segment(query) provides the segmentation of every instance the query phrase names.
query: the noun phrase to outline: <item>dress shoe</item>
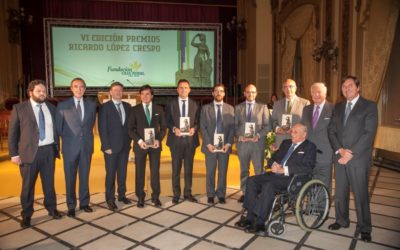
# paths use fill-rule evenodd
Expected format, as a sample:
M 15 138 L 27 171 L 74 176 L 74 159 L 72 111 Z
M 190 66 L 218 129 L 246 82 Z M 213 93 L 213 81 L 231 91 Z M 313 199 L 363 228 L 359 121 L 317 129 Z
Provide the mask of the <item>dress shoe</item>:
M 23 218 L 20 224 L 22 228 L 27 228 L 31 226 L 31 218 L 29 217 L 25 217 L 27 218 Z
M 265 231 L 265 226 L 263 225 L 256 225 L 253 227 L 247 228 L 246 227 L 245 232 L 254 234 L 260 236 L 264 237 L 266 236 Z
M 361 240 L 366 242 L 370 242 L 371 240 L 371 233 L 369 232 L 361 232 Z
M 107 205 L 109 209 L 109 210 L 114 211 L 116 211 L 118 208 L 114 201 L 107 201 Z
M 68 209 L 67 216 L 70 217 L 75 217 L 75 209 Z
M 252 222 L 246 219 L 242 219 L 240 220 L 234 224 L 237 227 L 241 229 L 247 229 L 252 227 Z
M 242 195 L 238 200 L 239 203 L 243 203 L 244 199 L 244 195 Z
M 184 200 L 186 200 L 190 202 L 198 202 L 198 200 L 194 197 L 191 195 L 186 195 L 188 196 L 184 196 Z
M 118 201 L 123 202 L 125 204 L 130 204 L 133 202 L 131 200 L 125 197 L 121 197 L 123 198 L 119 198 Z
M 209 204 L 214 204 L 214 197 L 208 197 L 207 202 Z
M 80 210 L 84 210 L 82 211 L 89 213 L 93 212 L 93 209 L 88 205 L 86 206 L 84 206 L 80 207 Z
M 154 206 L 159 207 L 163 206 L 162 205 L 160 200 L 158 199 L 160 198 L 152 198 L 152 202 Z
M 328 226 L 329 231 L 330 230 L 334 230 L 332 231 L 338 230 L 343 227 L 343 228 L 347 228 L 350 226 L 342 226 L 336 222 Z
M 144 199 L 145 198 L 139 198 L 137 203 L 137 207 L 139 208 L 143 208 L 144 206 L 144 202 L 145 204 Z
M 54 219 L 60 219 L 62 218 L 62 214 L 56 209 L 52 211 L 47 214 L 52 217 Z
M 174 204 L 178 204 L 179 202 L 179 196 L 174 196 L 172 200 L 173 205 Z
M 218 199 L 220 204 L 226 204 L 226 201 L 224 197 L 219 197 Z

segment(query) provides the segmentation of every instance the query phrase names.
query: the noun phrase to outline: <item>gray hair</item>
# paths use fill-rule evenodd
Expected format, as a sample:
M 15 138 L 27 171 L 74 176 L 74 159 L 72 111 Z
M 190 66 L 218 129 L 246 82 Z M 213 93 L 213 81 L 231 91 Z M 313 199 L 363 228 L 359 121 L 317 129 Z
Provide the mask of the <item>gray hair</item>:
M 325 84 L 326 83 L 320 82 L 316 82 L 311 85 L 311 89 L 314 87 L 320 87 L 322 91 L 326 94 L 327 94 L 327 88 Z

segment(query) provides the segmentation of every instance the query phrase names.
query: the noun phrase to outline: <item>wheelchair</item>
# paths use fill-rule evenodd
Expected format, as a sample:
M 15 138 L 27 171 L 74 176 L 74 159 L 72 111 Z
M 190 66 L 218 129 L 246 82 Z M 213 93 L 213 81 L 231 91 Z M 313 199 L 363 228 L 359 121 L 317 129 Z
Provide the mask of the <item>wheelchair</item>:
M 304 230 L 310 232 L 320 227 L 325 221 L 329 215 L 330 203 L 330 196 L 328 190 L 322 181 L 316 179 L 312 179 L 312 175 L 308 174 L 295 174 L 292 178 L 286 190 L 278 193 L 275 198 L 273 203 L 271 212 L 265 225 L 266 231 L 267 232 L 275 236 L 280 236 L 286 234 L 285 217 L 291 215 L 295 215 L 298 225 Z M 242 215 L 242 219 L 246 212 L 244 208 Z

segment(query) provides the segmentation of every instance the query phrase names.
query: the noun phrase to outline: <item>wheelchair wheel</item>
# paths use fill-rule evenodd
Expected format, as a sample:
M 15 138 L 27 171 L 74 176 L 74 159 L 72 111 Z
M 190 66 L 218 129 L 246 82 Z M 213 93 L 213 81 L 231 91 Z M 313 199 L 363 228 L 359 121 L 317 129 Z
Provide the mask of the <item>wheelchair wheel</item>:
M 303 230 L 307 231 L 311 231 L 320 227 L 327 218 L 329 213 L 330 203 L 330 198 L 329 193 L 323 182 L 319 180 L 314 179 L 306 183 L 301 189 L 297 197 L 296 202 L 296 206 L 295 210 L 297 223 Z
M 285 234 L 286 232 L 286 228 L 282 221 L 277 220 L 270 222 L 268 229 L 269 232 L 276 236 L 280 236 Z

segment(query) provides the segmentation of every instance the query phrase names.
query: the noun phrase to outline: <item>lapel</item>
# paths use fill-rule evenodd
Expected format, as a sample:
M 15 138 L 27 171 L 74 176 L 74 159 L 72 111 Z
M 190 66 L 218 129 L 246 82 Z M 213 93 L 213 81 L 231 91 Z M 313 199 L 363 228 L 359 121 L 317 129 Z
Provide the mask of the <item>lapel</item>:
M 216 127 L 216 122 L 217 118 L 215 112 L 214 102 L 211 102 L 209 106 L 208 104 L 207 110 L 208 108 L 207 113 L 209 114 L 210 118 L 210 127 L 215 129 Z M 222 120 L 224 120 L 223 116 L 223 112 L 224 106 L 223 104 L 221 111 Z
M 30 101 L 28 98 L 28 102 L 27 100 L 24 106 L 24 110 L 27 112 L 24 112 L 29 118 L 36 126 L 35 126 L 37 130 L 39 129 L 38 126 L 36 118 Z

